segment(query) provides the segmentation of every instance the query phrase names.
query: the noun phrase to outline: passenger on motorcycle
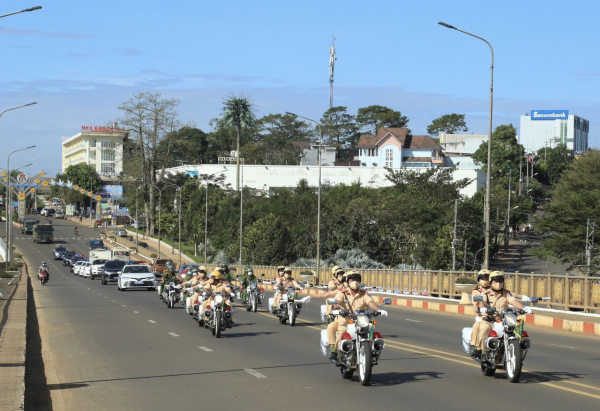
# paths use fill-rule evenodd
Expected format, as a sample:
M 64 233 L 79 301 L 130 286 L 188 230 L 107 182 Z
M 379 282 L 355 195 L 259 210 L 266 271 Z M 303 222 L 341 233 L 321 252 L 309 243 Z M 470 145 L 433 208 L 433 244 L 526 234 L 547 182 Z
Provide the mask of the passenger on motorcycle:
M 347 283 L 347 288 L 344 288 L 337 292 L 335 296 L 340 309 L 347 309 L 353 312 L 370 309 L 374 311 L 378 311 L 381 315 L 387 316 L 387 311 L 381 310 L 370 295 L 365 290 L 361 290 L 360 287 L 362 277 L 360 273 L 356 271 L 351 271 L 344 275 L 343 282 Z M 329 324 L 327 328 L 328 339 L 331 350 L 330 359 L 337 360 L 337 347 L 341 339 L 341 335 L 346 332 L 349 317 L 342 317 L 340 314 L 336 319 Z
M 204 290 L 209 293 L 220 293 L 224 294 L 224 297 L 228 297 L 230 299 L 233 295 L 233 290 L 228 286 L 227 282 L 223 280 L 221 273 L 216 270 L 211 273 L 210 277 L 212 281 L 210 281 L 204 286 Z M 208 304 L 210 303 L 210 299 L 203 300 L 202 306 L 201 313 L 204 313 Z M 231 310 L 231 314 L 233 317 L 233 307 Z M 227 302 L 226 305 L 231 306 L 231 304 Z M 234 321 L 229 321 L 232 323 Z M 227 326 L 230 327 L 230 325 Z
M 479 332 L 480 324 L 482 320 L 481 314 L 478 309 L 478 303 L 473 301 L 473 305 L 475 314 L 475 323 L 473 324 L 471 338 L 471 344 L 470 351 L 471 355 L 476 356 L 478 352 L 479 345 Z M 490 289 L 489 279 L 490 271 L 485 269 L 479 271 L 477 278 L 478 282 L 477 286 L 473 288 L 472 293 L 472 297 L 480 296 L 484 292 Z
M 41 274 L 43 270 L 44 271 L 46 272 L 46 277 L 48 282 L 49 280 L 49 269 L 46 262 L 44 261 L 38 270 L 38 278 L 41 278 Z
M 273 313 L 276 314 L 279 307 L 279 303 L 281 299 L 281 293 L 284 293 L 287 288 L 292 286 L 296 288 L 302 288 L 300 284 L 292 277 L 292 270 L 286 266 L 283 273 L 283 277 L 278 280 L 275 285 L 276 292 L 274 296 L 273 304 Z M 303 299 L 304 302 L 308 302 L 310 300 L 310 296 L 308 299 Z
M 482 293 L 484 302 L 488 304 L 490 308 L 494 308 L 499 312 L 508 307 L 509 304 L 513 305 L 516 309 L 523 310 L 528 314 L 532 313 L 531 307 L 524 307 L 510 291 L 504 288 L 505 279 L 503 273 L 499 271 L 493 271 L 489 277 L 491 285 L 491 289 L 489 293 Z M 478 338 L 479 348 L 477 355 L 483 352 L 485 341 L 492 327 L 493 318 L 487 314 L 488 307 L 480 301 L 478 310 L 482 317 L 482 321 L 479 325 L 479 334 Z
M 196 302 L 201 295 L 203 291 L 207 280 L 206 275 L 206 268 L 202 265 L 199 269 L 192 271 L 195 275 L 189 280 L 183 283 L 184 286 L 190 286 L 194 287 L 194 294 L 190 297 L 190 301 L 189 308 L 187 305 L 185 309 L 189 309 L 194 306 Z

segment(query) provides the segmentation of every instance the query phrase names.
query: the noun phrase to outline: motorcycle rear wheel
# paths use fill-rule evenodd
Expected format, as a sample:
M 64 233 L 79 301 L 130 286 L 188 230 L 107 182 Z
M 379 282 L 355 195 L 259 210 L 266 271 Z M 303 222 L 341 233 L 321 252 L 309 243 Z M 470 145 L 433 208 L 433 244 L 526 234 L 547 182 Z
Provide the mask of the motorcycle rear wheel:
M 522 354 L 520 345 L 518 340 L 509 340 L 507 353 L 505 365 L 507 376 L 511 383 L 515 383 L 519 381 L 521 373 L 522 365 Z
M 359 376 L 361 385 L 366 386 L 370 384 L 373 363 L 372 362 L 372 353 L 370 343 L 369 341 L 363 341 L 360 346 L 358 355 L 359 355 L 358 363 Z
M 343 379 L 350 379 L 353 377 L 354 371 L 352 370 L 348 370 L 346 367 L 342 366 L 341 365 L 340 370 L 341 374 Z

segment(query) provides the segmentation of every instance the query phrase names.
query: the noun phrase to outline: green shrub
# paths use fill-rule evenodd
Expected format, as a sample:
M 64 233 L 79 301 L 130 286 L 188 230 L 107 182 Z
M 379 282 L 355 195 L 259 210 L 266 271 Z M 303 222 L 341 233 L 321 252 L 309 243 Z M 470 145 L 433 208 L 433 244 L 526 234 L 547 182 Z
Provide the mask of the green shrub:
M 152 253 L 151 255 L 150 253 L 150 258 L 157 258 L 157 254 L 156 253 Z
M 455 280 L 455 284 L 473 284 L 473 285 L 477 284 L 477 282 L 475 278 L 467 277 L 460 277 Z

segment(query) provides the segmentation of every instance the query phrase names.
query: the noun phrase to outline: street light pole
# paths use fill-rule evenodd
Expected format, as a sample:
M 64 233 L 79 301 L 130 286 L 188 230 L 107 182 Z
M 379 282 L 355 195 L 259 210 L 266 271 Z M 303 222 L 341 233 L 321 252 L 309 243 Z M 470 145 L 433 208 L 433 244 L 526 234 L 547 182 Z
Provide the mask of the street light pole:
M 15 12 L 3 15 L 0 15 L 0 19 L 1 18 L 9 16 L 26 12 L 29 12 L 41 9 L 43 8 L 40 6 L 36 6 L 31 8 L 30 8 Z
M 491 185 L 491 165 L 492 157 L 491 159 L 492 147 L 492 128 L 493 106 L 493 80 L 494 58 L 493 48 L 489 42 L 483 38 L 468 32 L 459 29 L 443 22 L 439 22 L 438 24 L 451 29 L 455 30 L 484 41 L 489 46 L 491 53 L 491 72 L 490 91 L 489 114 L 489 129 L 487 161 L 486 197 L 486 205 L 485 238 L 485 246 L 483 268 L 488 270 L 489 264 L 490 227 Z
M 135 217 L 136 225 L 136 247 L 140 248 L 139 247 L 139 227 L 138 212 L 139 194 L 138 190 L 144 185 L 139 185 L 141 186 L 136 187 L 136 219 Z
M 9 199 L 7 211 L 7 227 L 6 231 L 7 237 L 7 257 L 6 261 L 11 263 L 12 255 L 12 241 L 11 241 L 13 229 L 12 224 L 12 218 L 13 214 L 12 205 L 12 189 L 10 183 L 11 183 L 10 166 L 9 164 L 11 155 L 18 152 L 37 147 L 35 145 L 31 146 L 13 151 L 8 155 L 7 160 L 7 194 Z
M 316 267 L 317 285 L 320 281 L 320 236 L 321 214 L 321 169 L 322 161 L 321 157 L 322 145 L 322 133 L 321 124 L 315 120 L 292 113 L 286 111 L 286 114 L 305 119 L 305 120 L 313 122 L 318 125 L 319 133 L 318 160 L 318 199 L 317 222 L 317 242 L 316 263 Z

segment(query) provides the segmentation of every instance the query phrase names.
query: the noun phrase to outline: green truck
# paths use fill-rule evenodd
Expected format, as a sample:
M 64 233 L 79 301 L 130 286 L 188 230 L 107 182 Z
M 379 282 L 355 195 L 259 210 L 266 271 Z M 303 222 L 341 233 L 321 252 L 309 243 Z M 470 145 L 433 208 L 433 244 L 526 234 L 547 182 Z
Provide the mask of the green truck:
M 33 241 L 37 243 L 40 242 L 49 243 L 53 243 L 53 233 L 54 229 L 51 224 L 35 224 L 33 228 Z
M 40 224 L 38 220 L 24 220 L 22 223 L 21 229 L 21 233 L 24 234 L 32 234 L 33 232 L 33 228 L 36 224 Z

